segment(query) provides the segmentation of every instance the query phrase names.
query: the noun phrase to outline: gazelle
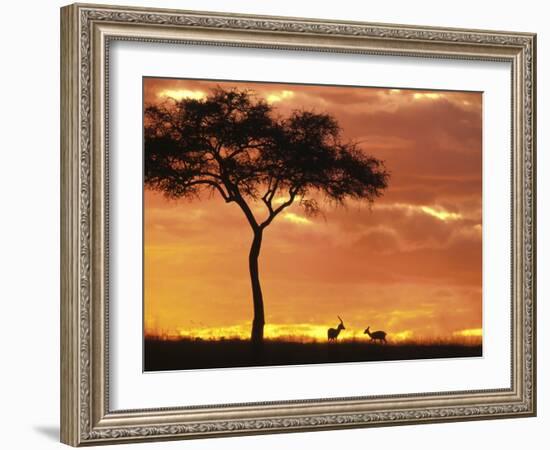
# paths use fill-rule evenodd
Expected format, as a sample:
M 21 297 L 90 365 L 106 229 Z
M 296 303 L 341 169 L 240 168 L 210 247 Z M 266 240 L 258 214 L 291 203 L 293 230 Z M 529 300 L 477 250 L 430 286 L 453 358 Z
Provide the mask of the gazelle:
M 340 322 L 337 327 L 338 328 L 328 328 L 327 333 L 328 341 L 336 341 L 337 338 L 341 331 L 341 330 L 345 330 L 345 327 L 343 322 L 339 315 L 337 316 L 340 321 Z
M 371 340 L 376 342 L 377 340 L 381 342 L 387 343 L 386 338 L 387 333 L 383 331 L 375 331 L 371 333 L 370 330 L 370 326 L 368 326 L 366 330 L 365 329 L 364 334 L 368 334 L 368 335 L 371 339 Z

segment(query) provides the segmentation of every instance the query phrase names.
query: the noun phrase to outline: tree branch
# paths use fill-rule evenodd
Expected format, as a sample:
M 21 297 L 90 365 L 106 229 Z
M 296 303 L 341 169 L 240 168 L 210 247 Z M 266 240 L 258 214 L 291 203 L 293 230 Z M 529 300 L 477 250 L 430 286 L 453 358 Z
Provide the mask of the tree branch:
M 233 196 L 229 193 L 226 193 L 221 186 L 217 183 L 213 181 L 209 180 L 195 180 L 197 181 L 193 181 L 186 183 L 186 186 L 202 185 L 208 185 L 215 188 L 221 195 L 224 200 L 228 203 L 234 200 Z
M 239 146 L 233 151 L 226 156 L 227 159 L 230 159 L 242 153 L 246 150 L 262 150 L 264 147 L 264 145 L 260 143 L 254 144 L 250 142 L 245 143 Z
M 270 179 L 266 193 L 262 196 L 262 200 L 268 209 L 271 216 L 274 212 L 272 204 L 272 201 L 277 190 L 280 179 L 276 179 L 273 187 L 271 187 L 272 179 Z
M 289 199 L 287 200 L 275 209 L 271 209 L 268 218 L 258 226 L 262 229 L 266 227 L 273 221 L 276 216 L 286 208 L 291 205 L 294 201 L 298 191 L 298 188 L 294 188 L 289 190 Z
M 253 230 L 256 231 L 261 228 L 258 223 L 252 211 L 246 202 L 237 190 L 237 195 L 235 196 L 235 200 L 238 205 L 240 206 Z
M 225 186 L 229 194 L 230 198 L 236 202 L 241 208 L 251 227 L 252 227 L 255 232 L 259 227 L 258 223 L 252 211 L 244 199 L 241 193 L 236 185 L 232 183 L 225 171 L 224 158 L 223 159 L 219 153 L 213 155 L 217 161 L 219 165 L 220 171 L 220 178 Z

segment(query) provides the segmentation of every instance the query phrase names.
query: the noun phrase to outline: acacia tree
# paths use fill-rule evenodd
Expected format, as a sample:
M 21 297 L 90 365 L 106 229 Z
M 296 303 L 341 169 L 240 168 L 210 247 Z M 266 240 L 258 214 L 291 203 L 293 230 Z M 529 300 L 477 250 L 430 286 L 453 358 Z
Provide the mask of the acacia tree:
M 330 115 L 301 110 L 292 112 L 287 118 L 276 117 L 272 106 L 249 90 L 231 89 L 227 90 L 217 87 L 204 99 L 184 99 L 146 107 L 144 118 L 145 183 L 147 187 L 162 192 L 169 198 L 197 197 L 206 192 L 217 193 L 228 203 L 234 203 L 241 209 L 252 230 L 252 242 L 249 254 L 249 265 L 254 313 L 250 340 L 257 345 L 263 341 L 264 317 L 264 305 L 259 275 L 258 262 L 264 231 L 280 213 L 294 203 L 303 207 L 309 216 L 319 212 L 318 197 L 342 204 L 348 199 L 363 199 L 371 202 L 386 189 L 389 175 L 381 161 L 364 153 L 356 143 L 342 141 L 340 124 Z M 265 210 L 262 218 L 253 212 L 252 202 L 263 204 Z

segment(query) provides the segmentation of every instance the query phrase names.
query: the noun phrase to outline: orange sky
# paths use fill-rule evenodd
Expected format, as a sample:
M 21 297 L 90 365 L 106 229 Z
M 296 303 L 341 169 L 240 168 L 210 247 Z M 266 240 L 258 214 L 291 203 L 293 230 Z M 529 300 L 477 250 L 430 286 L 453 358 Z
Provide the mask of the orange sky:
M 343 128 L 343 138 L 360 141 L 366 152 L 384 161 L 391 174 L 388 190 L 370 207 L 365 203 L 349 203 L 346 208 L 324 205 L 324 216 L 308 218 L 298 206 L 291 206 L 265 230 L 260 259 L 260 276 L 264 295 L 267 338 L 291 335 L 326 338 L 326 328 L 336 326 L 339 314 L 347 326 L 341 337 L 361 336 L 366 326 L 387 331 L 389 340 L 447 338 L 480 333 L 482 318 L 481 188 L 482 184 L 482 98 L 481 93 L 227 82 L 145 78 L 144 99 L 146 105 L 170 98 L 203 97 L 215 86 L 249 88 L 274 105 L 282 116 L 299 107 L 332 114 Z M 253 233 L 238 206 L 225 203 L 221 198 L 204 196 L 199 200 L 166 200 L 160 193 L 144 190 L 144 285 L 145 333 L 203 337 L 248 336 L 253 315 L 247 256 Z M 255 205 L 259 215 L 263 206 Z

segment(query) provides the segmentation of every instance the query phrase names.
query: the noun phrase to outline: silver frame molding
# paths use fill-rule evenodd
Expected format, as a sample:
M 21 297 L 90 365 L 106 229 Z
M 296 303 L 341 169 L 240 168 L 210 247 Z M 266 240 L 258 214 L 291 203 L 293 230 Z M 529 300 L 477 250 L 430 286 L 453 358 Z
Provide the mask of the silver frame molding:
M 320 430 L 343 428 L 535 416 L 536 412 L 536 210 L 535 161 L 536 34 L 527 33 L 441 28 L 218 13 L 75 4 L 61 8 L 61 441 L 74 446 L 157 440 Z M 511 300 L 512 324 L 511 386 L 506 389 L 311 400 L 122 411 L 114 411 L 109 408 L 107 260 L 108 195 L 108 69 L 109 43 L 115 40 L 127 40 L 354 53 L 510 62 L 512 69 L 512 186 L 512 296 Z

